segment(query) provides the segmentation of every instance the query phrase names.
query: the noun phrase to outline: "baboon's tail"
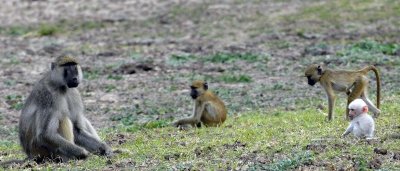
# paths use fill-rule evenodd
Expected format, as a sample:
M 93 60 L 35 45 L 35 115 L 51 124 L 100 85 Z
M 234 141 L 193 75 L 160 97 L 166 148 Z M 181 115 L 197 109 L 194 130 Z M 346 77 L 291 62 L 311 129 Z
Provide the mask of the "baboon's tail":
M 372 65 L 367 67 L 363 70 L 367 72 L 371 70 L 375 73 L 377 84 L 376 82 L 377 86 L 377 100 L 376 104 L 378 109 L 380 108 L 380 93 L 381 85 L 379 72 L 375 66 Z

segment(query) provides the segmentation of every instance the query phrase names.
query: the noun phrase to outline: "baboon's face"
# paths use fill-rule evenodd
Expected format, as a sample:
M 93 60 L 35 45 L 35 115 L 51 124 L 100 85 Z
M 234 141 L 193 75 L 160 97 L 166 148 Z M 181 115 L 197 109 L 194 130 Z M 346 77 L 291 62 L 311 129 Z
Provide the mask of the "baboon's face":
M 63 76 L 65 81 L 68 88 L 74 88 L 78 86 L 81 81 L 82 77 L 81 70 L 80 66 L 75 64 L 70 64 L 72 65 L 66 65 L 62 66 L 63 68 Z
M 198 92 L 196 87 L 191 86 L 190 89 L 191 87 L 190 97 L 191 95 L 192 99 L 196 99 L 199 95 L 199 92 Z
M 360 115 L 363 113 L 369 112 L 368 111 L 368 107 L 366 103 L 361 99 L 357 99 L 353 101 L 349 104 L 348 108 L 349 110 L 349 111 L 348 115 L 351 120 Z
M 197 80 L 199 81 L 194 81 L 190 87 L 191 89 L 190 96 L 193 98 L 191 99 L 196 99 L 204 93 L 208 88 L 208 86 L 206 82 L 202 81 L 201 81 Z
M 318 82 L 311 77 L 313 76 L 306 76 L 308 81 L 309 86 L 310 85 L 313 86 Z
M 307 79 L 309 85 L 314 86 L 319 80 L 321 76 L 322 70 L 322 68 L 320 66 L 316 65 L 312 65 L 308 67 L 305 72 L 305 76 Z

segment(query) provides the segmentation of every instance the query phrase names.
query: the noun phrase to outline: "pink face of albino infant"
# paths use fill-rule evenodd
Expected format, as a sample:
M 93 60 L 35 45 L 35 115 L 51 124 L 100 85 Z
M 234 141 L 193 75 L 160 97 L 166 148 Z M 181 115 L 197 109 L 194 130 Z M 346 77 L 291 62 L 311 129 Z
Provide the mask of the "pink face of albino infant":
M 351 120 L 356 117 L 360 115 L 360 114 L 367 113 L 368 113 L 368 107 L 366 103 L 361 99 L 357 99 L 355 100 L 349 104 L 349 114 L 348 114 Z

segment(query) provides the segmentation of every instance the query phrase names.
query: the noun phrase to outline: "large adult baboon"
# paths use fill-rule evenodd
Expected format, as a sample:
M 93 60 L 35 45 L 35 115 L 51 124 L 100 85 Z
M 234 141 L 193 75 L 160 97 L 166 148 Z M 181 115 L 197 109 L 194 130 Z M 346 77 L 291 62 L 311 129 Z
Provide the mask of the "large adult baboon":
M 71 159 L 82 159 L 87 157 L 89 152 L 101 155 L 112 155 L 110 147 L 101 141 L 95 130 L 89 121 L 84 115 L 84 109 L 80 94 L 77 89 L 82 79 L 82 70 L 76 59 L 69 56 L 59 56 L 51 65 L 51 70 L 45 74 L 43 78 L 36 84 L 26 101 L 21 114 L 19 125 L 19 134 L 20 142 L 24 151 L 28 156 L 28 158 L 40 162 L 46 159 L 60 159 L 64 161 Z

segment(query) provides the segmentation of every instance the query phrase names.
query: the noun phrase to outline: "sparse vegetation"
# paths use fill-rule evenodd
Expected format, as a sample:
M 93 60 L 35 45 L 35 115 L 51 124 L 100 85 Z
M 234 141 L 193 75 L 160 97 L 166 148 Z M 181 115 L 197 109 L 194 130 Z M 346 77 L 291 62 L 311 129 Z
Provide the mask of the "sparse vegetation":
M 212 1 L 139 1 L 132 3 L 125 1 L 116 1 L 111 5 L 96 0 L 78 2 L 46 1 L 46 14 L 42 9 L 43 2 L 23 3 L 3 3 L 0 8 L 6 11 L 0 18 L 0 60 L 1 74 L 0 91 L 4 94 L 0 108 L 0 161 L 25 158 L 18 144 L 18 118 L 23 102 L 35 83 L 48 68 L 51 60 L 60 54 L 67 53 L 77 56 L 82 64 L 85 79 L 78 89 L 82 94 L 85 107 L 85 113 L 99 131 L 100 136 L 117 151 L 115 156 L 108 158 L 91 155 L 88 159 L 63 163 L 47 163 L 39 165 L 32 162 L 6 169 L 54 170 L 59 169 L 82 170 L 400 170 L 400 140 L 390 138 L 391 134 L 399 132 L 398 102 L 400 98 L 400 38 L 398 34 L 400 30 L 400 1 L 390 0 L 352 1 L 348 0 L 326 1 L 297 1 L 287 0 L 262 1 L 258 0 Z M 303 70 L 310 63 L 323 63 L 334 69 L 355 69 L 370 65 L 377 65 L 382 77 L 382 115 L 376 119 L 376 141 L 368 141 L 339 137 L 349 123 L 343 118 L 346 106 L 345 94 L 338 94 L 334 121 L 326 122 L 327 105 L 325 93 L 321 87 L 311 88 L 307 85 Z M 208 81 L 210 89 L 225 101 L 228 109 L 228 120 L 220 127 L 182 130 L 168 126 L 173 120 L 187 116 L 192 112 L 191 99 L 188 95 L 188 84 L 197 78 Z M 370 76 L 370 93 L 374 102 L 375 80 Z M 375 148 L 386 149 L 387 155 L 374 152 Z M 112 102 L 102 96 L 111 94 Z
M 2 28 L 0 29 L 0 33 L 6 34 L 14 36 L 21 36 L 26 34 L 30 32 L 31 30 L 32 29 L 28 27 L 18 26 L 12 26 L 8 28 Z
M 313 159 L 313 155 L 310 151 L 306 151 L 304 152 L 296 153 L 291 155 L 290 158 L 274 161 L 273 163 L 269 164 L 256 164 L 250 167 L 249 170 L 269 170 L 273 171 L 288 170 L 294 169 L 300 166 L 305 165 L 312 164 Z
M 100 76 L 100 71 L 99 69 L 96 69 L 92 70 L 88 70 L 84 72 L 83 73 L 85 79 L 91 80 L 98 79 Z
M 204 60 L 209 62 L 216 63 L 225 63 L 234 62 L 238 60 L 241 60 L 251 62 L 255 62 L 265 60 L 268 58 L 264 57 L 260 56 L 262 55 L 258 55 L 251 53 L 224 53 L 220 52 L 206 57 L 205 56 Z
M 252 81 L 251 77 L 247 75 L 239 74 L 241 75 L 231 74 L 225 74 L 223 75 L 222 75 L 216 78 L 217 80 L 222 81 L 226 83 L 240 83 L 242 82 L 247 83 Z
M 188 62 L 197 58 L 196 56 L 192 55 L 171 55 L 170 59 L 168 60 L 168 64 L 175 66 L 182 65 L 184 63 Z
M 60 28 L 53 25 L 42 24 L 42 26 L 41 24 L 38 30 L 38 34 L 41 36 L 51 36 L 62 31 Z
M 7 27 L 0 27 L 0 34 L 4 34 L 14 36 L 22 36 L 26 35 L 30 33 L 39 35 L 40 36 L 52 36 L 56 34 L 62 34 L 75 32 L 86 31 L 93 29 L 97 29 L 105 27 L 107 25 L 103 22 L 94 21 L 90 21 L 78 22 L 74 21 L 61 20 L 57 22 L 48 23 L 44 23 L 33 25 L 18 25 Z
M 119 81 L 117 80 L 122 80 L 123 78 L 123 77 L 119 75 L 115 75 L 111 74 L 109 75 L 108 75 L 107 79 L 115 80 Z
M 108 92 L 108 93 L 113 91 L 118 88 L 114 85 L 110 84 L 105 86 L 106 92 Z
M 213 54 L 204 56 L 199 56 L 188 54 L 190 55 L 173 55 L 170 57 L 169 64 L 176 66 L 187 62 L 200 61 L 212 63 L 230 63 L 238 61 L 243 61 L 252 63 L 257 62 L 266 62 L 268 61 L 268 57 L 264 55 L 260 55 L 251 53 L 232 53 L 218 52 Z
M 337 52 L 337 55 L 346 61 L 350 63 L 355 63 L 366 62 L 377 65 L 400 65 L 400 60 L 397 56 L 399 52 L 400 46 L 397 44 L 390 43 L 386 44 L 379 43 L 375 41 L 364 40 L 350 45 L 345 47 L 342 51 Z
M 230 117 L 222 127 L 214 128 L 191 129 L 186 131 L 181 131 L 171 127 L 166 127 L 170 121 L 164 120 L 156 120 L 140 125 L 136 124 L 105 129 L 108 136 L 104 138 L 108 141 L 120 141 L 121 144 L 114 144 L 113 148 L 123 151 L 112 159 L 112 163 L 126 162 L 125 158 L 136 162 L 132 167 L 137 167 L 145 163 L 153 163 L 147 166 L 148 169 L 156 169 L 182 167 L 182 169 L 223 169 L 227 168 L 257 170 L 261 169 L 274 170 L 284 170 L 310 166 L 317 166 L 323 163 L 328 167 L 333 166 L 337 168 L 352 168 L 354 164 L 359 168 L 369 169 L 369 164 L 376 154 L 372 150 L 377 147 L 387 148 L 391 152 L 384 156 L 391 159 L 392 152 L 397 153 L 399 142 L 395 139 L 385 139 L 390 133 L 397 130 L 390 125 L 396 125 L 400 120 L 397 114 L 399 108 L 396 103 L 399 98 L 395 96 L 391 96 L 389 101 L 382 106 L 386 112 L 377 121 L 377 135 L 383 142 L 377 142 L 369 143 L 349 137 L 345 139 L 338 138 L 347 126 L 347 122 L 341 116 L 331 122 L 325 122 L 326 116 L 314 109 L 309 109 L 290 112 L 282 112 L 278 109 L 262 113 L 256 112 L 244 113 L 237 117 Z M 74 168 L 79 169 L 91 168 L 98 169 L 106 167 L 106 158 L 91 156 L 89 160 L 83 161 L 72 161 Z M 10 144 L 0 144 L 0 150 L 21 156 L 18 145 L 14 142 L 7 142 Z M 380 168 L 394 169 L 400 167 L 399 162 L 384 162 Z M 127 136 L 133 132 L 134 137 L 127 139 L 120 139 L 120 134 Z M 341 154 L 353 154 L 354 158 L 341 157 Z M 72 167 L 67 165 L 52 166 L 48 168 L 63 167 Z M 221 160 L 230 161 L 221 163 Z M 336 113 L 342 113 L 337 109 Z M 315 140 L 322 139 L 321 142 Z
M 23 106 L 22 100 L 22 96 L 20 95 L 16 95 L 12 94 L 14 95 L 7 95 L 6 98 L 6 102 L 9 104 L 11 109 L 17 110 L 21 110 Z

